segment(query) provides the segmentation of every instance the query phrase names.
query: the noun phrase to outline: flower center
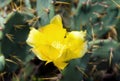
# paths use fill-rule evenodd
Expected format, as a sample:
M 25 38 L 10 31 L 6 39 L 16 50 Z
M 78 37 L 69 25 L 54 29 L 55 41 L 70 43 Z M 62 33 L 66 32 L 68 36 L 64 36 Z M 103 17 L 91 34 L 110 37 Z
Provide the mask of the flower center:
M 51 45 L 55 48 L 59 50 L 63 48 L 65 46 L 59 42 L 61 41 L 54 41 L 54 43 L 53 41 Z

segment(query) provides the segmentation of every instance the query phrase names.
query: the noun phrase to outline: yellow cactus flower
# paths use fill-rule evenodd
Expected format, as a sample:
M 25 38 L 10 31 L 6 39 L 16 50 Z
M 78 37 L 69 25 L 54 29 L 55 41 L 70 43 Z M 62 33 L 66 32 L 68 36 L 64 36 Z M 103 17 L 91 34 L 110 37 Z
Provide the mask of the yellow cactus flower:
M 47 26 L 42 27 L 39 29 L 38 30 L 34 28 L 31 28 L 29 35 L 26 41 L 32 48 L 32 50 L 38 58 L 42 60 L 47 62 L 47 63 L 51 62 L 55 63 L 53 64 L 60 69 L 64 69 L 68 64 L 67 62 L 71 60 L 72 59 L 80 58 L 84 55 L 87 50 L 87 42 L 86 42 L 84 37 L 86 36 L 86 32 L 81 31 L 77 31 L 67 32 L 65 28 L 64 30 L 62 23 L 62 20 L 60 16 L 61 15 L 57 15 L 51 20 L 50 24 L 46 25 Z

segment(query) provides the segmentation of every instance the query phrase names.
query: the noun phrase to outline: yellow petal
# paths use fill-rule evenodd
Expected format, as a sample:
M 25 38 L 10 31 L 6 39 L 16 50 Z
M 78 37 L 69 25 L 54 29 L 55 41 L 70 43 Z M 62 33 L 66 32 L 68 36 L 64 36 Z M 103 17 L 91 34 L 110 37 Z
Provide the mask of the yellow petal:
M 71 39 L 76 40 L 77 42 L 77 40 L 82 42 L 83 41 L 85 40 L 86 32 L 85 30 L 85 32 L 81 31 L 71 31 L 73 32 L 68 32 L 67 36 L 67 40 L 71 41 Z
M 50 24 L 55 24 L 60 27 L 62 28 L 63 27 L 62 22 L 61 16 L 59 15 L 57 15 L 51 19 Z
M 43 44 L 47 43 L 47 41 L 44 35 L 36 29 L 35 28 L 31 28 L 30 32 L 26 41 L 27 43 L 28 44 L 33 47 L 37 47 L 41 44 Z
M 56 41 L 60 41 L 64 39 L 66 33 L 66 29 L 62 28 L 59 27 L 59 25 L 51 24 L 48 25 L 39 29 L 41 33 L 43 33 L 45 35 L 46 39 L 50 41 L 51 42 Z
M 65 40 L 66 48 L 65 48 L 61 57 L 61 59 L 65 60 L 63 61 L 68 61 L 72 59 L 83 57 L 85 53 L 87 50 L 87 41 L 86 43 L 84 36 L 85 38 L 85 32 L 80 31 L 82 32 L 75 31 L 73 31 L 69 33 L 68 34 Z
M 57 61 L 53 61 L 54 65 L 60 69 L 61 70 L 62 70 L 69 64 L 60 60 L 55 60 Z
M 76 47 L 70 48 L 65 49 L 61 57 L 61 59 L 65 60 L 63 61 L 68 61 L 74 59 L 83 57 L 87 50 L 87 43 L 86 42 L 84 43 L 79 46 L 76 45 Z M 75 45 L 74 44 L 74 46 L 75 46 Z M 74 48 L 74 49 L 73 50 L 73 48 Z
M 60 55 L 58 50 L 50 45 L 40 45 L 39 47 L 35 48 L 32 49 L 32 50 L 38 58 L 44 61 L 47 61 L 48 63 L 51 62 L 59 57 Z

